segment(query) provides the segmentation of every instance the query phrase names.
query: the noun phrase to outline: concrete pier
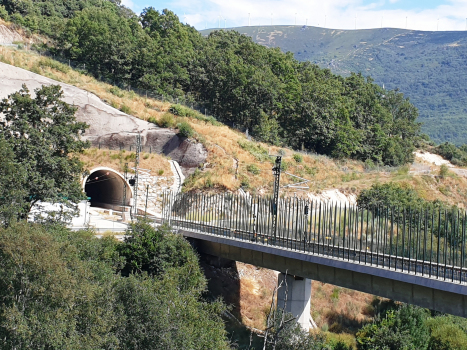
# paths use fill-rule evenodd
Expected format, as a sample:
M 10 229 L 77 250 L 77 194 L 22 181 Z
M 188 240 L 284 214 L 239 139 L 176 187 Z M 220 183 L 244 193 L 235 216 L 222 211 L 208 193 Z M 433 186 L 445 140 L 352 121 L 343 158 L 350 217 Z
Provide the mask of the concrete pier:
M 277 297 L 277 304 L 279 308 L 285 309 L 285 311 L 293 314 L 296 318 L 298 323 L 307 331 L 311 328 L 310 315 L 311 282 L 311 279 L 304 278 L 288 274 L 280 273 L 278 277 L 278 285 L 279 287 Z

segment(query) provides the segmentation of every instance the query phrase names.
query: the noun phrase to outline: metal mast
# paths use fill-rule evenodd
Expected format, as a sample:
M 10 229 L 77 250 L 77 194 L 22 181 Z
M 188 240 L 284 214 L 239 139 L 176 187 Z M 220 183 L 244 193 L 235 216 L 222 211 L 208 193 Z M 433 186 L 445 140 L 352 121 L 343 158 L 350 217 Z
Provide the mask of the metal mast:
M 138 168 L 140 159 L 141 143 L 141 135 L 139 131 L 136 137 L 136 149 L 135 170 L 135 183 L 134 188 L 135 186 L 134 193 L 134 212 L 135 218 L 138 214 L 137 209 L 138 189 L 138 177 L 139 179 L 138 172 Z
M 276 159 L 275 164 L 272 170 L 273 170 L 274 180 L 274 188 L 272 208 L 273 221 L 272 224 L 272 233 L 274 237 L 275 238 L 276 238 L 277 232 L 277 217 L 278 213 L 279 195 L 280 184 L 281 166 L 281 162 L 282 156 L 277 156 Z
M 127 183 L 126 183 L 128 175 L 128 163 L 125 163 L 124 168 L 124 179 L 123 194 L 122 213 L 122 221 L 126 220 L 125 219 L 126 207 L 127 187 Z

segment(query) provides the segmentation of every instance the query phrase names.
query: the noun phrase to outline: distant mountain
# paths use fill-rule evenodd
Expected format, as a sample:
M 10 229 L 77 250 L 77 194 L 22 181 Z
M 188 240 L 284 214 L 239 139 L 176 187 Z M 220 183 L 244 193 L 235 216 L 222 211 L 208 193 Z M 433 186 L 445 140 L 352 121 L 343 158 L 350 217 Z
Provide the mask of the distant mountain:
M 336 74 L 347 75 L 351 72 L 360 72 L 365 75 L 370 75 L 376 83 L 388 89 L 399 88 L 419 109 L 420 121 L 424 123 L 422 130 L 437 142 L 449 141 L 458 144 L 467 143 L 467 31 L 433 32 L 386 28 L 363 30 L 337 30 L 306 26 L 251 26 L 230 29 L 250 36 L 256 42 L 269 47 L 279 47 L 283 52 L 292 51 L 297 59 L 303 61 L 310 61 L 322 67 L 331 69 Z M 213 30 L 204 30 L 202 34 L 207 35 Z

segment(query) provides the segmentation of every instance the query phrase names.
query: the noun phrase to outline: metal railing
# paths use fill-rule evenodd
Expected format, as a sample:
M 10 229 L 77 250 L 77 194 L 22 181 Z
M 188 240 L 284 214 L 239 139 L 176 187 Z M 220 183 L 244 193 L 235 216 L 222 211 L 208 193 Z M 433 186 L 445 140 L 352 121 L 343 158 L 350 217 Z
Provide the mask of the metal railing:
M 206 194 L 186 193 L 175 194 L 167 191 L 162 194 L 162 212 L 163 220 L 178 228 L 232 238 L 340 259 L 360 264 L 366 264 L 392 270 L 458 283 L 467 283 L 466 248 L 466 238 L 467 216 L 465 211 L 434 208 L 401 208 L 373 207 L 365 209 L 358 206 L 306 200 L 297 198 L 281 198 L 276 208 L 271 196 L 245 196 L 226 193 L 210 195 Z M 277 210 L 277 233 L 272 235 L 273 210 Z

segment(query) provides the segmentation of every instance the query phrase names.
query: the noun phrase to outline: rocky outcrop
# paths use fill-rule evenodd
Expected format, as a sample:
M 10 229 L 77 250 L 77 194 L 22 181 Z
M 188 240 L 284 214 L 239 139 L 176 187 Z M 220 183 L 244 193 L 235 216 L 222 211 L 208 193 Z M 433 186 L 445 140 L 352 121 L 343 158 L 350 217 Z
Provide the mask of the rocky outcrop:
M 10 45 L 14 43 L 15 42 L 19 42 L 23 41 L 23 37 L 18 33 L 9 29 L 9 28 L 4 25 L 0 25 L 0 44 L 6 45 Z
M 43 85 L 59 84 L 64 92 L 63 100 L 78 107 L 76 116 L 77 120 L 88 123 L 91 127 L 84 133 L 84 139 L 89 140 L 92 145 L 113 149 L 124 148 L 128 149 L 130 145 L 135 146 L 135 133 L 140 132 L 142 137 L 142 145 L 144 150 L 151 150 L 151 152 L 163 153 L 179 163 L 185 175 L 198 165 L 205 162 L 208 153 L 201 144 L 177 135 L 173 130 L 160 128 L 153 124 L 124 113 L 106 104 L 94 94 L 70 85 L 62 83 L 28 71 L 0 62 L 0 98 L 5 98 L 10 94 L 17 91 L 25 84 L 31 92 Z

